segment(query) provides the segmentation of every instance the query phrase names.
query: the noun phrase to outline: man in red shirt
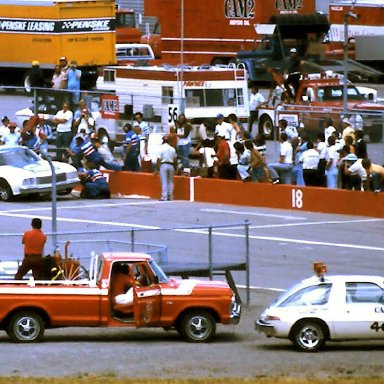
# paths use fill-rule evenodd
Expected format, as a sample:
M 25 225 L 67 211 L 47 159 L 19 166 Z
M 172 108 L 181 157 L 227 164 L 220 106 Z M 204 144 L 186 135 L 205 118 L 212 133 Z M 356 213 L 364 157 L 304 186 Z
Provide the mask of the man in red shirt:
M 232 179 L 231 175 L 230 154 L 230 149 L 229 145 L 223 136 L 218 135 L 216 136 L 217 140 L 217 145 L 216 158 L 217 156 L 216 164 L 218 167 L 219 178 L 224 179 Z
M 33 218 L 31 224 L 33 229 L 25 232 L 23 236 L 22 243 L 24 246 L 24 257 L 23 261 L 18 270 L 15 276 L 15 280 L 21 280 L 28 271 L 32 269 L 32 274 L 35 280 L 41 278 L 41 276 L 43 265 L 43 252 L 47 237 L 41 230 L 42 224 L 41 219 L 37 218 Z

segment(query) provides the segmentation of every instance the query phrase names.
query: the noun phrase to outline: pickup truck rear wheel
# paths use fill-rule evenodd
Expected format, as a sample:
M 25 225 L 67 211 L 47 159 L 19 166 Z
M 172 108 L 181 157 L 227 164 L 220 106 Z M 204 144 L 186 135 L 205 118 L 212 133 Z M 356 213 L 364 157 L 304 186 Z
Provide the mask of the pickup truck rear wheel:
M 264 135 L 265 138 L 269 139 L 273 139 L 274 126 L 273 125 L 272 119 L 267 115 L 262 115 L 260 118 L 259 123 L 258 121 L 259 134 Z
M 19 343 L 36 342 L 40 341 L 43 337 L 45 328 L 44 323 L 41 317 L 37 314 L 33 312 L 21 312 L 16 314 L 12 317 L 6 330 L 8 335 L 12 341 Z
M 216 323 L 214 319 L 211 314 L 206 311 L 202 310 L 195 310 L 188 313 L 184 316 L 178 329 L 181 334 L 186 341 L 193 342 L 207 342 L 211 340 L 215 334 L 216 330 Z

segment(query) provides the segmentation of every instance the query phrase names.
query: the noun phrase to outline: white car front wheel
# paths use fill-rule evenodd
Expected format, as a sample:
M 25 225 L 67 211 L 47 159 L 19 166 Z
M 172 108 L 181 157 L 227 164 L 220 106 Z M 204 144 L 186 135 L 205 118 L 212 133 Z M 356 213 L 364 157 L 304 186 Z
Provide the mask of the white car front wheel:
M 308 320 L 300 323 L 295 326 L 292 332 L 292 340 L 294 344 L 300 351 L 313 352 L 318 351 L 324 347 L 325 343 L 325 334 L 323 326 L 317 322 Z

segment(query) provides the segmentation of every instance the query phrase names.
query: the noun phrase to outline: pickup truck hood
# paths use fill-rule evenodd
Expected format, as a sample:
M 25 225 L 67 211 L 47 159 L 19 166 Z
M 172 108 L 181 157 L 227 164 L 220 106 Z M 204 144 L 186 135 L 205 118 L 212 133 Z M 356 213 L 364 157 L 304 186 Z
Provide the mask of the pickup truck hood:
M 171 279 L 167 286 L 162 289 L 162 294 L 185 295 L 197 294 L 202 295 L 208 295 L 212 293 L 212 290 L 216 292 L 221 290 L 223 294 L 232 294 L 232 290 L 226 282 L 218 281 L 204 281 L 193 279 Z

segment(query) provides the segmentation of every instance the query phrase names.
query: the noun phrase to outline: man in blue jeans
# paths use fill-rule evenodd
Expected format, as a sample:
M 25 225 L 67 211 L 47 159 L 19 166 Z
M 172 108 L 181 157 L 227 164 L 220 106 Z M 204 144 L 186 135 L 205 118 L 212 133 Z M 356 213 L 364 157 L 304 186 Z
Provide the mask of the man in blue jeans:
M 274 163 L 269 163 L 267 166 L 270 172 L 271 177 L 274 182 L 279 182 L 282 184 L 292 184 L 293 154 L 293 148 L 291 144 L 288 140 L 288 137 L 286 133 L 282 132 L 279 137 L 280 145 L 280 156 L 278 162 Z

